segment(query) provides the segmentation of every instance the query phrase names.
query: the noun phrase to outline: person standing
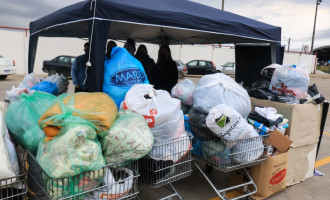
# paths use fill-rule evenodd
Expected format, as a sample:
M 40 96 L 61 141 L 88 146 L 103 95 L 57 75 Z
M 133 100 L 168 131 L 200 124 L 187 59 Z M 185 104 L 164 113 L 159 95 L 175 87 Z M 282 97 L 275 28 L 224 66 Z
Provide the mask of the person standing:
M 135 42 L 134 40 L 129 38 L 125 44 L 124 43 L 124 47 L 133 57 L 136 50 L 135 43 Z
M 117 44 L 112 40 L 108 42 L 107 46 L 106 59 L 110 59 L 111 58 L 111 54 L 112 48 L 117 46 Z
M 136 54 L 135 53 L 135 58 L 140 61 L 144 68 L 146 74 L 149 80 L 151 70 L 155 65 L 155 63 L 153 59 L 149 57 L 148 52 L 146 46 L 141 44 L 138 48 Z
M 155 89 L 160 89 L 165 90 L 171 93 L 171 89 L 177 84 L 178 80 L 178 70 L 176 64 L 173 60 L 171 56 L 171 52 L 169 47 L 168 45 L 164 45 L 160 47 L 158 54 L 158 59 L 156 65 L 151 69 L 149 82 L 153 85 Z
M 78 92 L 89 92 L 89 91 L 88 87 L 84 85 L 84 83 L 86 76 L 86 63 L 88 62 L 89 46 L 90 46 L 88 41 L 87 43 L 84 44 L 84 48 L 85 54 L 78 56 L 74 61 L 71 70 L 71 75 L 73 83 L 75 87 L 75 93 Z

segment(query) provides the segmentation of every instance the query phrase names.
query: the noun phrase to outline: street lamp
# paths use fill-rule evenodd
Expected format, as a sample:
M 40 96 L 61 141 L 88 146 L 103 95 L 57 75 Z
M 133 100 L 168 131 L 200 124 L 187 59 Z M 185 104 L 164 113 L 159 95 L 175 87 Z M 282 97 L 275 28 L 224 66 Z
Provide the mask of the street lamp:
M 226 0 L 222 0 L 222 10 L 224 10 L 224 1 Z
M 316 21 L 317 16 L 318 4 L 319 6 L 322 1 L 323 0 L 321 0 L 316 0 L 316 8 L 314 22 L 313 32 L 312 39 L 311 48 L 311 52 L 313 52 L 314 40 L 315 33 Z

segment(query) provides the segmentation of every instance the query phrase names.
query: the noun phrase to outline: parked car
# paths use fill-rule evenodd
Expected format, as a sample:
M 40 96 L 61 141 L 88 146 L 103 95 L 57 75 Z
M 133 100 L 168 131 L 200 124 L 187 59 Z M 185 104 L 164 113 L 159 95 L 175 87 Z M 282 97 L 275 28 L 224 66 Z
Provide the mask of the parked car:
M 11 59 L 5 58 L 4 57 L 0 55 L 0 79 L 6 79 L 8 75 L 11 75 L 16 73 L 15 60 Z
M 234 75 L 235 73 L 235 63 L 233 62 L 228 62 L 226 63 L 220 67 L 217 67 L 217 72 L 223 73 L 229 75 Z
M 178 75 L 179 79 L 183 79 L 185 75 L 186 76 L 188 73 L 188 69 L 184 63 L 180 60 L 175 60 L 178 70 Z
M 57 73 L 59 74 L 63 74 L 66 77 L 71 76 L 71 68 L 74 61 L 76 57 L 73 56 L 61 55 L 49 61 L 44 61 L 43 64 L 43 69 L 42 67 L 43 72 L 48 73 L 49 76 L 53 75 Z
M 188 67 L 188 74 L 193 75 L 199 75 L 212 74 L 216 72 L 216 67 L 212 61 L 200 60 L 194 60 L 189 62 L 185 65 Z

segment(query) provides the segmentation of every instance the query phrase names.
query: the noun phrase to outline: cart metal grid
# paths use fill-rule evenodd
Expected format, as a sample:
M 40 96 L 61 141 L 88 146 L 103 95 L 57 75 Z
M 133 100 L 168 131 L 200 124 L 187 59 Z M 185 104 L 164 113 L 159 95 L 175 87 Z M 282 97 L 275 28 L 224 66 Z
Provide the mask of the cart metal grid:
M 137 197 L 138 191 L 138 167 L 137 162 L 125 163 L 117 163 L 105 166 L 99 170 L 95 171 L 90 171 L 68 178 L 53 178 L 47 175 L 47 174 L 41 167 L 32 153 L 27 151 L 28 154 L 27 161 L 29 165 L 27 173 L 28 180 L 29 198 L 32 199 L 46 199 L 72 199 L 76 200 L 81 199 L 85 200 L 104 199 L 120 200 L 125 199 L 133 199 Z
M 18 159 L 20 172 L 20 175 L 13 177 L 12 177 L 5 179 L 0 179 L 0 199 L 3 200 L 21 200 L 26 199 L 27 194 L 26 181 L 26 172 L 25 168 L 26 164 L 26 155 L 24 150 L 23 147 L 14 143 Z
M 175 189 L 171 183 L 182 179 L 191 175 L 192 170 L 191 166 L 192 158 L 191 149 L 192 151 L 192 136 L 190 132 L 186 135 L 181 137 L 163 141 L 158 141 L 156 140 L 153 149 L 149 155 L 139 160 L 139 172 L 140 174 L 139 183 L 147 185 L 153 188 L 163 187 L 174 193 L 161 199 L 169 199 L 176 196 L 180 199 L 182 199 Z M 155 155 L 159 159 L 154 158 Z
M 242 188 L 245 193 L 241 196 L 231 199 L 234 200 L 244 198 L 256 193 L 257 188 L 251 177 L 245 168 L 251 166 L 261 163 L 267 160 L 268 158 L 264 153 L 266 152 L 268 144 L 269 135 L 262 135 L 255 137 L 234 141 L 228 141 L 221 139 L 206 127 L 200 127 L 186 120 L 185 123 L 189 126 L 194 138 L 193 139 L 193 144 L 194 148 L 193 157 L 202 160 L 206 166 L 206 172 L 211 172 L 214 168 L 223 172 L 228 172 L 240 169 L 244 169 L 247 179 L 246 183 L 219 190 L 213 184 L 199 166 L 194 162 L 197 168 L 203 175 L 218 195 L 222 200 L 227 199 L 226 193 L 233 190 Z

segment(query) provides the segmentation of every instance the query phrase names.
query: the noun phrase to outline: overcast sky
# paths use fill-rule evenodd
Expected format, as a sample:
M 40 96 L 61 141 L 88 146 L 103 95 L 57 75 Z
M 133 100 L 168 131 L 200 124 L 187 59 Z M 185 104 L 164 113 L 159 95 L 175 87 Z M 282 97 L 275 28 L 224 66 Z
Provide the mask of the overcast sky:
M 262 0 L 225 0 L 224 10 L 247 17 L 273 25 L 282 27 L 282 44 L 287 44 L 288 38 L 291 38 L 291 48 L 300 49 L 303 44 L 311 46 L 316 0 Z M 29 26 L 29 22 L 37 19 L 68 5 L 81 1 L 82 0 L 0 0 L 1 4 L 0 9 L 0 26 L 6 26 L 28 28 Z M 315 41 L 314 43 L 315 47 L 326 45 L 330 45 L 330 0 L 323 0 L 318 10 L 317 24 L 316 29 Z M 222 0 L 191 0 L 193 1 L 221 9 Z

